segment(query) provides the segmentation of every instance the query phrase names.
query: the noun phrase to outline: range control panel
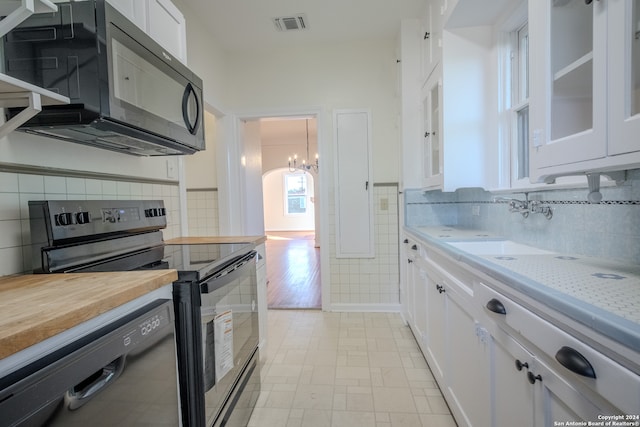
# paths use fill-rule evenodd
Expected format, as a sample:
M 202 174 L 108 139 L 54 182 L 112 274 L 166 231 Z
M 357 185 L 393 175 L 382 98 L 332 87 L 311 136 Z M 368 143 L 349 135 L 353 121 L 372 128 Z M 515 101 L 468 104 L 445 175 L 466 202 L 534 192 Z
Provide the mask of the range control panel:
M 51 239 L 55 240 L 81 237 L 88 237 L 99 234 L 165 228 L 167 224 L 167 211 L 162 200 L 84 200 L 80 201 L 60 200 L 53 200 L 49 201 L 29 201 L 31 232 L 41 236 L 51 243 Z

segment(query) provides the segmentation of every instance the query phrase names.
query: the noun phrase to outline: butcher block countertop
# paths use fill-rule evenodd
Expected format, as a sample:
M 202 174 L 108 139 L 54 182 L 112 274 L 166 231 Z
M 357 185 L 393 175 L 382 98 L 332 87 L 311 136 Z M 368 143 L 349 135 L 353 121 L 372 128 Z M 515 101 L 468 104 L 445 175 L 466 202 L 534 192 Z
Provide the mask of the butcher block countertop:
M 257 245 L 263 243 L 267 240 L 266 236 L 208 236 L 204 237 L 182 237 L 170 239 L 165 241 L 165 244 L 199 244 L 232 243 L 248 243 Z
M 23 275 L 0 277 L 0 359 L 9 356 L 126 303 L 177 280 L 177 270 L 155 270 L 153 271 L 139 271 L 104 273 L 79 273 Z

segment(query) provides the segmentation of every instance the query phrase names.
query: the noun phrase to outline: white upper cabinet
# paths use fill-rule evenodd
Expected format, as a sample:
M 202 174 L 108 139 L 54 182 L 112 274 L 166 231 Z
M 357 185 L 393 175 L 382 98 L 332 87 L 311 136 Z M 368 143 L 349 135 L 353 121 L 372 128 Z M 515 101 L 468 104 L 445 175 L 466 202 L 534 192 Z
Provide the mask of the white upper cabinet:
M 107 2 L 117 9 L 122 14 L 146 32 L 147 26 L 147 19 L 145 9 L 145 1 L 117 0 L 107 0 Z
M 429 76 L 441 59 L 442 53 L 442 20 L 441 7 L 438 2 L 428 1 L 425 6 L 425 11 L 421 23 L 421 65 L 422 81 L 425 81 Z
M 170 0 L 146 0 L 147 12 L 147 33 L 162 46 L 168 50 L 173 55 L 179 59 L 185 64 L 187 60 L 186 39 L 186 28 L 185 19 L 183 15 Z
M 184 16 L 176 6 L 169 0 L 145 0 L 141 1 L 121 0 L 106 0 L 125 16 L 143 30 L 150 36 L 161 46 L 185 64 L 187 61 L 186 36 L 186 25 Z
M 638 64 L 639 41 L 636 37 L 638 26 L 638 2 L 630 0 L 589 1 L 581 0 L 546 0 L 529 2 L 529 21 L 531 49 L 531 105 L 530 147 L 531 180 L 552 182 L 553 177 L 602 170 L 624 169 L 640 165 L 640 144 L 637 139 L 640 129 L 640 107 L 637 94 L 640 83 L 640 72 Z

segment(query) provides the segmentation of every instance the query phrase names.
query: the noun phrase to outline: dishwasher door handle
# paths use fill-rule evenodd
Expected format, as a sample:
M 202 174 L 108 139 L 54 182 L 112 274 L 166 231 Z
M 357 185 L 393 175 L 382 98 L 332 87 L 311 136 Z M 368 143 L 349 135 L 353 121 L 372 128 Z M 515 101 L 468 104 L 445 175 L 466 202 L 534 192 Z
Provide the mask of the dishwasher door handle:
M 80 383 L 67 392 L 65 396 L 65 401 L 68 409 L 72 411 L 79 408 L 91 400 L 91 398 L 117 380 L 123 371 L 125 364 L 125 356 L 123 355 L 102 368 L 100 375 L 88 384 L 84 384 L 88 379 Z

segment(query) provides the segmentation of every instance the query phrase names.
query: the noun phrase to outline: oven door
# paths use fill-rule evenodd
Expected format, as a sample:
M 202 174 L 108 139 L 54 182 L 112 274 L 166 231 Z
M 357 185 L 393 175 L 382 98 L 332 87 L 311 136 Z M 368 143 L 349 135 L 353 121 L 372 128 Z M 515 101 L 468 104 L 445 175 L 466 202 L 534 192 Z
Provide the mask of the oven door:
M 106 9 L 108 47 L 107 51 L 109 88 L 109 119 L 117 121 L 167 137 L 198 150 L 204 149 L 202 90 L 202 83 L 189 69 L 165 51 L 132 23 L 122 17 L 117 11 L 107 4 Z
M 203 373 L 205 397 L 206 425 L 211 426 L 222 416 L 222 408 L 230 406 L 229 400 L 256 401 L 242 396 L 241 386 L 247 382 L 241 380 L 242 375 L 256 363 L 254 357 L 258 344 L 258 323 L 256 267 L 256 252 L 253 251 L 229 264 L 223 269 L 200 284 L 201 296 L 201 325 L 203 360 Z M 249 392 L 253 395 L 257 394 L 254 378 Z

